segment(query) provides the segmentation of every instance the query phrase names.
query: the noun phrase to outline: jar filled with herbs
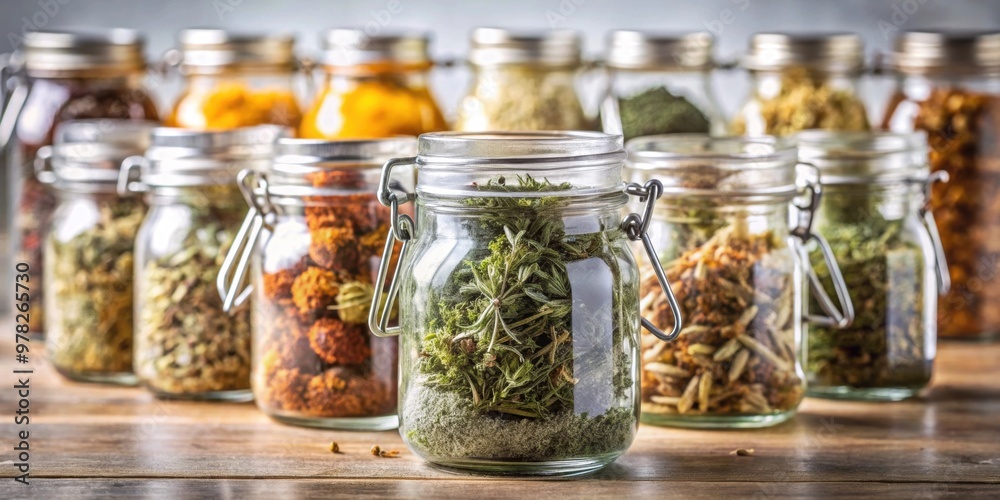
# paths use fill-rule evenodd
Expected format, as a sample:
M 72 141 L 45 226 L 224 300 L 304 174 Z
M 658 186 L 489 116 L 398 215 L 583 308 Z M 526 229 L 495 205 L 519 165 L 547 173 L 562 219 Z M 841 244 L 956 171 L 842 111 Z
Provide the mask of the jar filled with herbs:
M 145 157 L 132 157 L 123 163 L 119 179 L 120 193 L 144 192 L 149 209 L 136 238 L 135 263 L 135 288 L 134 369 L 142 384 L 158 397 L 187 399 L 251 400 L 250 382 L 251 356 L 250 307 L 244 307 L 232 315 L 225 313 L 216 285 L 216 278 L 228 250 L 235 238 L 245 211 L 245 202 L 236 183 L 237 172 L 243 168 L 261 169 L 268 164 L 274 140 L 287 131 L 277 126 L 260 126 L 221 132 L 201 132 L 170 128 L 155 129 Z
M 931 207 L 936 216 L 953 287 L 938 303 L 938 333 L 945 338 L 986 340 L 1000 338 L 1000 265 L 1000 178 L 1000 32 L 974 34 L 911 32 L 899 36 L 888 66 L 896 75 L 897 87 L 883 122 L 884 127 L 896 132 L 923 131 L 928 135 L 931 172 L 946 172 L 950 177 L 948 184 L 935 184 L 931 196 Z
M 26 33 L 19 51 L 3 57 L 5 63 L 0 69 L 5 84 L 13 87 L 5 101 L 0 143 L 14 188 L 10 194 L 14 209 L 14 260 L 28 264 L 32 285 L 29 292 L 31 302 L 30 331 L 34 334 L 43 334 L 45 311 L 43 276 L 44 240 L 49 231 L 54 208 L 57 203 L 55 191 L 35 178 L 32 166 L 39 148 L 52 144 L 56 127 L 64 121 L 88 119 L 119 119 L 154 122 L 159 119 L 154 102 L 143 85 L 146 68 L 144 53 L 145 41 L 139 33 L 124 28 L 87 31 L 34 31 Z
M 473 31 L 468 61 L 473 73 L 471 87 L 459 104 L 454 129 L 464 131 L 580 130 L 593 128 L 586 118 L 575 87 L 578 71 L 581 66 L 581 41 L 576 31 L 556 30 L 541 34 L 518 33 L 496 28 L 478 28 Z
M 832 327 L 849 326 L 854 314 L 846 286 L 824 239 L 810 227 L 822 188 L 806 166 L 797 166 L 796 149 L 775 138 L 711 138 L 707 136 L 678 134 L 639 138 L 628 143 L 628 178 L 641 183 L 656 178 L 664 185 L 664 196 L 652 218 L 648 233 L 660 251 L 655 260 L 642 262 L 640 281 L 641 312 L 659 328 L 672 323 L 671 299 L 660 286 L 657 265 L 661 264 L 686 322 L 677 340 L 666 344 L 645 333 L 642 339 L 642 411 L 644 423 L 685 427 L 765 427 L 784 421 L 796 412 L 805 392 L 805 377 L 799 360 L 803 318 Z M 828 266 L 838 303 L 833 302 L 811 267 L 800 256 L 816 241 Z M 821 309 L 810 314 L 804 302 L 807 282 Z M 797 223 L 790 227 L 791 214 L 797 215 Z
M 752 92 L 749 98 L 732 120 L 730 130 L 733 134 L 755 136 L 765 135 L 786 136 L 807 129 L 819 129 L 839 131 L 864 131 L 870 129 L 865 106 L 858 92 L 859 78 L 864 69 L 864 43 L 860 36 L 852 33 L 819 35 L 794 35 L 779 33 L 757 33 L 752 38 L 741 66 L 750 72 Z
M 302 114 L 296 94 L 296 86 L 300 65 L 294 54 L 294 36 L 278 34 L 269 35 L 232 33 L 216 29 L 188 29 L 180 32 L 178 49 L 167 54 L 168 63 L 178 64 L 178 70 L 185 80 L 184 88 L 173 106 L 166 125 L 186 129 L 216 131 L 267 124 L 271 124 L 294 128 L 300 124 Z
M 639 136 L 680 133 L 702 133 L 720 135 L 724 133 L 726 126 L 710 84 L 710 74 L 714 67 L 713 55 L 714 39 L 708 32 L 699 32 L 677 35 L 667 35 L 635 31 L 619 30 L 611 33 L 605 64 L 609 73 L 609 84 L 601 111 L 602 126 L 605 132 L 622 134 L 626 141 Z
M 133 384 L 137 381 L 132 371 L 133 331 L 133 243 L 146 209 L 140 196 L 119 196 L 116 190 L 119 166 L 125 158 L 145 151 L 154 123 L 119 120 L 66 121 L 57 128 L 54 145 L 40 148 L 36 165 L 38 181 L 55 187 L 57 201 L 45 246 L 45 280 L 47 326 L 46 353 L 53 366 L 63 375 L 73 380 Z
M 254 342 L 253 387 L 258 408 L 277 420 L 298 425 L 357 430 L 383 430 L 397 427 L 397 339 L 374 337 L 368 329 L 369 308 L 374 295 L 383 293 L 373 285 L 389 230 L 389 211 L 379 203 L 375 193 L 383 162 L 391 157 L 412 154 L 416 147 L 413 137 L 375 140 L 331 141 L 281 138 L 276 145 L 275 158 L 266 172 L 243 171 L 241 186 L 251 206 L 238 241 L 232 247 L 219 276 L 226 310 L 237 311 L 252 292 Z M 412 190 L 413 179 L 399 175 L 397 189 Z M 252 268 L 251 293 L 244 284 L 248 267 Z
M 397 269 L 385 297 L 376 294 L 368 323 L 380 335 L 400 334 L 400 431 L 409 448 L 424 459 L 444 467 L 482 471 L 533 474 L 577 473 L 602 467 L 624 453 L 635 436 L 638 422 L 638 358 L 640 322 L 661 338 L 671 340 L 681 328 L 679 315 L 662 332 L 639 317 L 639 273 L 628 242 L 641 239 L 649 252 L 652 248 L 641 215 L 621 216 L 629 194 L 640 196 L 649 214 L 663 186 L 656 182 L 626 187 L 620 179 L 624 153 L 620 136 L 593 132 L 437 133 L 420 136 L 417 156 L 385 163 L 378 198 L 395 215 L 402 204 L 415 199 L 417 221 L 402 213 L 393 219 L 375 289 L 382 290 L 390 269 Z M 415 193 L 399 191 L 394 168 L 415 163 L 419 174 Z M 388 327 L 394 302 L 399 304 L 399 327 Z M 391 260 L 394 240 L 403 241 L 398 265 Z M 667 283 L 661 283 L 664 294 L 671 297 Z
M 920 133 L 855 133 L 811 131 L 798 134 L 799 159 L 817 166 L 822 173 L 824 194 L 813 226 L 826 235 L 857 308 L 855 320 L 848 328 L 837 329 L 819 325 L 806 326 L 806 368 L 809 394 L 822 397 L 875 400 L 898 400 L 914 395 L 929 383 L 935 355 L 938 287 L 945 292 L 950 282 L 933 216 L 928 209 L 927 195 L 932 184 L 948 175 L 928 175 L 926 135 Z M 813 257 L 813 264 L 820 279 L 827 283 L 831 275 L 824 262 Z
M 404 135 L 418 135 L 425 132 L 447 130 L 447 124 L 429 89 L 429 77 L 433 65 L 428 53 L 429 35 L 420 33 L 380 34 L 370 36 L 365 30 L 349 29 L 333 29 L 324 33 L 322 63 L 325 79 L 318 96 L 306 114 L 299 129 L 299 136 L 305 138 L 341 139 L 346 138 L 380 138 Z

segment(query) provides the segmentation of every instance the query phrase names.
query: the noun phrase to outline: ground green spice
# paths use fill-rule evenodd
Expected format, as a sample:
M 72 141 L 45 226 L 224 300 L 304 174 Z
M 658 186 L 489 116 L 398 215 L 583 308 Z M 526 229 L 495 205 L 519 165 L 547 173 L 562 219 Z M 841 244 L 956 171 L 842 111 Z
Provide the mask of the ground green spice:
M 924 258 L 918 242 L 905 229 L 906 219 L 887 220 L 879 211 L 880 195 L 858 195 L 827 189 L 818 215 L 817 228 L 829 241 L 842 271 L 856 309 L 856 318 L 851 327 L 841 330 L 809 326 L 807 366 L 810 388 L 837 387 L 868 388 L 920 388 L 930 380 L 932 360 L 924 354 L 927 340 L 927 328 L 933 328 L 933 318 L 924 318 Z M 813 252 L 814 265 L 820 278 L 830 287 L 829 272 L 817 252 Z M 816 311 L 818 306 L 814 301 L 810 307 Z
M 480 244 L 433 295 L 426 325 L 417 326 L 426 333 L 421 342 L 419 356 L 404 399 L 401 429 L 410 442 L 432 456 L 536 461 L 625 451 L 636 428 L 634 367 L 639 329 L 637 277 L 628 264 L 632 262 L 617 223 L 588 234 L 567 234 L 563 216 L 568 201 L 560 197 L 494 197 L 472 198 L 466 203 L 480 215 L 470 219 L 469 235 Z M 483 191 L 539 192 L 571 189 L 569 184 L 557 185 L 525 177 L 510 185 L 502 177 L 478 188 Z
M 710 122 L 707 116 L 696 106 L 684 97 L 672 94 L 666 87 L 654 87 L 632 96 L 619 99 L 618 106 L 625 140 L 641 136 L 678 133 L 710 133 Z

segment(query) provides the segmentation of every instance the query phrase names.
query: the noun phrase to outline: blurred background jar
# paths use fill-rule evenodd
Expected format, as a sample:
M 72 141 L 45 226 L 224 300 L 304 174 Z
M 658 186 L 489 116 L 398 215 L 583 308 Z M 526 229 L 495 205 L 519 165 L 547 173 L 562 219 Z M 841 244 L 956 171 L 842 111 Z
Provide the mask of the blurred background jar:
M 459 104 L 454 129 L 459 131 L 578 130 L 594 128 L 585 115 L 575 86 L 581 63 L 581 41 L 578 33 L 566 30 L 558 30 L 535 34 L 520 33 L 498 28 L 476 28 L 472 34 L 468 62 L 472 69 L 471 87 Z
M 601 112 L 602 125 L 605 132 L 622 133 L 626 141 L 641 136 L 677 133 L 702 133 L 720 135 L 725 132 L 726 125 L 711 86 L 710 76 L 714 66 L 713 56 L 714 38 L 706 32 L 671 35 L 622 30 L 609 34 L 605 65 L 609 75 L 609 85 Z
M 158 397 L 190 399 L 250 400 L 251 335 L 249 306 L 231 315 L 225 312 L 215 281 L 227 251 L 236 237 L 245 209 L 245 202 L 236 182 L 236 173 L 245 168 L 260 170 L 269 162 L 273 141 L 288 130 L 274 126 L 259 126 L 220 132 L 203 132 L 169 128 L 154 129 L 150 147 L 144 157 L 131 157 L 123 163 L 119 179 L 119 192 L 144 192 L 149 210 L 139 230 L 135 245 L 135 290 L 134 369 L 142 384 Z
M 854 132 L 809 131 L 796 135 L 800 160 L 817 166 L 821 171 L 823 195 L 813 226 L 826 237 L 834 253 L 857 310 L 853 324 L 841 329 L 820 325 L 806 325 L 805 353 L 808 394 L 821 397 L 869 400 L 898 400 L 913 396 L 930 382 L 936 351 L 938 293 L 949 286 L 948 272 L 933 216 L 928 210 L 930 186 L 947 176 L 929 174 L 926 160 L 927 144 L 924 133 Z M 814 255 L 813 264 L 819 278 L 828 284 L 831 274 L 823 260 Z
M 817 35 L 807 35 L 776 33 L 758 33 L 753 36 L 741 64 L 750 74 L 751 94 L 732 120 L 729 131 L 734 134 L 755 136 L 764 135 L 787 136 L 806 129 L 818 129 L 844 131 L 864 131 L 870 128 L 864 104 L 858 92 L 859 78 L 864 69 L 864 42 L 860 36 L 853 33 Z
M 178 50 L 167 54 L 168 63 L 177 63 L 179 72 L 185 80 L 183 89 L 166 121 L 167 126 L 196 130 L 225 130 L 267 124 L 297 128 L 303 115 L 295 92 L 299 65 L 294 53 L 295 37 L 284 34 L 242 34 L 213 29 L 188 29 L 180 31 Z
M 386 139 L 338 141 L 283 139 L 277 142 L 274 161 L 265 173 L 245 172 L 244 193 L 252 203 L 244 226 L 264 228 L 258 233 L 253 230 L 232 246 L 220 276 L 226 291 L 225 307 L 238 312 L 241 302 L 251 297 L 243 284 L 248 262 L 252 262 L 254 355 L 252 384 L 258 408 L 281 422 L 314 427 L 362 430 L 383 430 L 397 427 L 397 339 L 374 337 L 367 324 L 373 295 L 382 293 L 374 285 L 389 229 L 389 209 L 382 206 L 375 195 L 382 164 L 390 158 L 415 154 L 415 138 Z M 400 175 L 398 189 L 412 190 L 412 177 Z
M 132 372 L 133 336 L 133 246 L 136 233 L 145 213 L 145 206 L 140 196 L 117 194 L 116 185 L 120 164 L 125 158 L 145 151 L 155 122 L 137 122 L 107 119 L 63 122 L 57 129 L 54 145 L 39 149 L 36 170 L 38 180 L 55 188 L 57 202 L 45 245 L 45 270 L 44 275 L 46 310 L 46 353 L 49 360 L 61 374 L 73 380 L 134 384 L 137 380 Z
M 840 274 L 833 277 L 839 304 L 835 304 L 821 286 L 804 278 L 813 269 L 799 258 L 810 241 L 822 240 L 807 223 L 818 200 L 820 187 L 804 168 L 797 168 L 796 148 L 773 137 L 749 138 L 713 138 L 703 135 L 674 134 L 639 138 L 628 142 L 627 180 L 642 183 L 654 178 L 664 184 L 664 193 L 648 231 L 660 253 L 659 260 L 679 304 L 684 327 L 676 341 L 663 343 L 645 331 L 642 336 L 642 420 L 648 424 L 687 427 L 722 428 L 763 427 L 778 424 L 794 415 L 805 393 L 805 378 L 800 361 L 803 318 L 833 326 L 848 325 L 853 314 Z M 653 263 L 643 257 L 640 261 L 640 312 L 659 328 L 672 323 L 669 299 L 660 287 Z M 804 302 L 808 291 L 820 296 L 824 307 L 811 316 Z M 793 206 L 793 200 L 806 193 L 806 204 Z M 794 227 L 790 224 L 792 213 L 804 215 Z M 824 251 L 828 263 L 833 258 Z
M 1000 282 L 1000 32 L 982 33 L 957 33 L 909 32 L 896 38 L 894 52 L 888 56 L 889 69 L 896 77 L 896 90 L 882 124 L 889 130 L 901 132 L 916 130 L 927 132 L 930 148 L 929 157 L 931 172 L 946 172 L 950 177 L 949 183 L 936 185 L 932 191 L 931 206 L 936 216 L 953 286 L 938 306 L 938 332 L 943 338 L 996 339 L 1000 334 Z
M 11 135 L 0 137 L 0 145 L 6 149 L 4 159 L 15 178 L 13 182 L 15 261 L 28 263 L 32 279 L 30 327 L 33 334 L 44 331 L 43 244 L 56 202 L 53 190 L 35 179 L 32 166 L 38 149 L 52 143 L 56 125 L 68 120 L 105 118 L 139 120 L 159 120 L 155 105 L 143 85 L 146 63 L 143 52 L 145 40 L 136 32 L 125 28 L 94 31 L 39 31 L 26 34 L 20 51 L 9 57 L 9 66 L 3 69 L 3 74 L 14 74 L 15 87 L 8 97 L 3 116 L 4 132 Z
M 422 133 L 447 129 L 447 124 L 429 89 L 429 77 L 433 64 L 428 53 L 429 35 L 421 33 L 381 34 L 370 36 L 362 30 L 348 29 L 332 29 L 325 32 L 322 38 L 323 47 L 322 64 L 325 75 L 321 90 L 303 119 L 299 132 L 299 137 L 332 139 L 349 138 L 378 138 L 406 135 L 416 136 Z

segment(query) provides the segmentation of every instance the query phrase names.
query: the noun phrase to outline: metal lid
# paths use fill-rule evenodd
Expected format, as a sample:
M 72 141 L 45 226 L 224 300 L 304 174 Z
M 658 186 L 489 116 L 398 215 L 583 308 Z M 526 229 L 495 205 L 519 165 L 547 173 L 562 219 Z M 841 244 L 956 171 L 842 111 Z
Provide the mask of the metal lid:
M 392 34 L 379 34 L 370 36 L 360 29 L 329 29 L 321 37 L 324 51 L 322 61 L 325 66 L 346 67 L 374 63 L 393 63 L 403 65 L 425 66 L 431 63 L 428 49 L 430 34 L 422 32 L 403 32 Z
M 944 73 L 990 73 L 1000 71 L 1000 32 L 921 32 L 916 31 L 903 33 L 895 39 L 894 51 L 888 57 L 889 66 L 898 72 L 917 74 Z
M 636 138 L 625 144 L 628 155 L 627 168 L 648 171 L 648 175 L 661 181 L 664 186 L 664 193 L 678 196 L 698 196 L 757 197 L 761 196 L 792 197 L 798 193 L 796 149 L 791 142 L 771 136 L 751 137 L 712 137 L 701 134 L 672 134 Z
M 666 34 L 627 30 L 617 30 L 610 33 L 608 37 L 609 48 L 606 58 L 606 65 L 615 69 L 635 70 L 660 69 L 706 70 L 713 66 L 713 55 L 714 39 L 709 32 L 697 32 L 677 34 Z
M 356 191 L 361 188 L 370 187 L 366 192 L 372 192 L 378 180 L 382 165 L 392 157 L 411 156 L 416 152 L 416 139 L 412 137 L 391 138 L 364 140 L 342 140 L 334 141 L 311 139 L 281 138 L 275 144 L 273 162 L 267 170 L 268 192 L 276 196 L 294 196 L 335 194 L 345 191 Z
M 235 183 L 237 173 L 244 168 L 262 169 L 272 157 L 274 142 L 280 137 L 287 136 L 291 131 L 283 127 L 271 125 L 263 125 L 223 131 L 199 131 L 175 128 L 160 127 L 153 130 L 150 145 L 143 158 L 137 159 L 136 163 L 141 167 L 140 183 L 154 187 L 176 187 Z M 120 184 L 133 181 L 130 171 L 132 165 L 128 161 L 123 164 L 119 180 Z
M 526 33 L 497 28 L 476 28 L 471 34 L 471 46 L 468 59 L 471 64 L 480 66 L 502 64 L 533 64 L 560 67 L 572 67 L 581 64 L 581 41 L 578 33 L 570 30 L 556 30 L 539 33 Z
M 181 71 L 190 74 L 207 74 L 237 70 L 291 70 L 295 68 L 296 62 L 294 51 L 295 37 L 290 34 L 262 34 L 234 33 L 216 29 L 187 29 L 181 31 L 178 37 L 180 55 Z
M 143 153 L 149 145 L 152 130 L 157 126 L 157 122 L 108 119 L 66 121 L 57 127 L 53 145 L 38 153 L 40 161 L 36 163 L 38 177 L 42 182 L 65 186 L 69 184 L 113 184 L 118 180 L 120 165 L 125 158 Z
M 864 41 L 857 33 L 835 33 L 820 35 L 815 35 L 780 33 L 759 33 L 752 36 L 748 52 L 742 60 L 742 66 L 748 70 L 771 71 L 779 70 L 792 66 L 804 66 L 822 71 L 851 73 L 861 71 L 864 66 Z
M 84 31 L 71 30 L 49 31 L 36 31 L 27 33 L 22 47 L 26 71 L 33 76 L 49 76 L 53 74 L 67 72 L 101 72 L 103 77 L 144 70 L 146 64 L 143 53 L 145 40 L 137 31 L 126 29 L 109 29 Z
M 820 169 L 822 182 L 826 185 L 894 182 L 925 179 L 929 173 L 927 162 L 928 147 L 926 134 L 922 132 L 899 133 L 878 131 L 872 132 L 837 132 L 821 130 L 810 130 L 796 134 L 799 160 L 813 164 Z

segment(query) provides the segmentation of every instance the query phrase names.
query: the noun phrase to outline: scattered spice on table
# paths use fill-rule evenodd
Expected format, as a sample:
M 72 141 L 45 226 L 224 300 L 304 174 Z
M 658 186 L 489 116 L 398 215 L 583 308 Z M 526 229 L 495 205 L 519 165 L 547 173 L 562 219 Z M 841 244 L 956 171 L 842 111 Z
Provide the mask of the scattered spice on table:
M 821 129 L 841 131 L 864 131 L 870 129 L 864 102 L 852 91 L 838 88 L 805 68 L 793 67 L 782 72 L 780 91 L 773 97 L 755 96 L 750 104 L 737 114 L 731 126 L 731 133 L 744 134 L 750 132 L 780 136 L 787 136 L 806 129 Z
M 341 452 L 339 444 L 335 441 L 333 441 L 332 443 L 331 441 L 329 448 L 331 452 L 336 454 Z
M 430 299 L 426 319 L 421 325 L 403 325 L 425 332 L 413 347 L 418 350 L 414 371 L 406 389 L 401 418 L 401 433 L 415 447 L 440 458 L 485 458 L 536 461 L 620 451 L 629 443 L 636 429 L 631 358 L 638 336 L 638 293 L 636 280 L 625 265 L 630 259 L 616 253 L 615 238 L 625 238 L 617 224 L 588 233 L 567 234 L 562 212 L 568 202 L 558 196 L 526 197 L 491 196 L 470 198 L 466 205 L 482 215 L 469 225 L 470 237 L 478 246 L 444 280 Z M 526 176 L 512 182 L 502 177 L 477 186 L 486 195 L 491 192 L 569 191 L 570 183 L 556 185 Z M 580 291 L 580 278 L 610 292 L 589 294 Z
M 679 133 L 710 133 L 710 120 L 698 107 L 683 96 L 672 94 L 665 86 L 651 88 L 631 96 L 618 99 L 618 107 L 625 141 L 639 136 Z
M 136 233 L 145 213 L 144 203 L 138 198 L 119 198 L 115 195 L 98 196 L 97 202 L 86 208 L 72 204 L 64 205 L 63 210 L 94 210 L 94 224 L 74 230 L 68 225 L 78 223 L 72 216 L 61 222 L 49 234 L 46 264 L 51 267 L 49 277 L 51 306 L 46 344 L 49 358 L 57 369 L 71 377 L 75 376 L 129 374 L 132 370 L 133 342 L 133 245 Z

